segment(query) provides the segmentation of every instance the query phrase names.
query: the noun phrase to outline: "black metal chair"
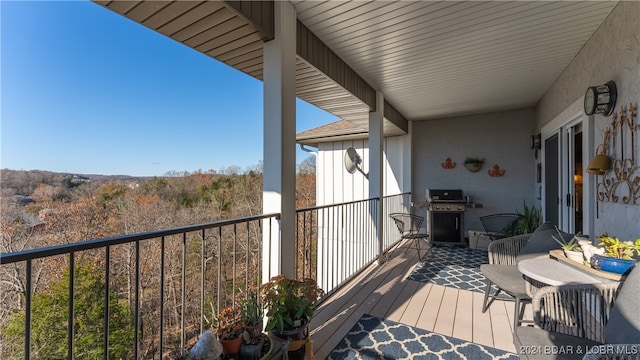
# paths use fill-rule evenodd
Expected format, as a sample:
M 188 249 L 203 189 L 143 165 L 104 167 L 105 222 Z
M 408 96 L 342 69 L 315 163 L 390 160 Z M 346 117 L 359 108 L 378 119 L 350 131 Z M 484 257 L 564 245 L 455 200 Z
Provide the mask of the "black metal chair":
M 521 218 L 521 215 L 512 213 L 501 213 L 499 214 L 494 214 L 480 217 L 480 221 L 485 231 L 485 235 L 489 237 L 491 241 L 498 239 L 510 237 L 515 235 L 517 225 Z
M 401 240 L 409 239 L 413 239 L 415 248 L 418 252 L 419 258 L 421 258 L 420 249 L 420 240 L 423 239 L 428 241 L 429 234 L 420 232 L 422 224 L 424 221 L 424 217 L 405 213 L 393 213 L 389 215 L 394 221 L 401 235 Z M 409 245 L 405 251 L 406 254 L 410 246 Z

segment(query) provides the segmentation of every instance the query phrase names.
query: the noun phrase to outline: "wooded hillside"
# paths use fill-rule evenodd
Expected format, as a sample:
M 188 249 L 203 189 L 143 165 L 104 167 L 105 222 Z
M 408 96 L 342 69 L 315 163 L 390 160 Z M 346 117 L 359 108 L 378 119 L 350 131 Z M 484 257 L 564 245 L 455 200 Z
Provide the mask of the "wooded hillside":
M 245 173 L 216 174 L 195 172 L 181 176 L 154 177 L 150 178 L 81 176 L 37 171 L 22 171 L 2 170 L 2 192 L 0 234 L 0 250 L 4 253 L 120 235 L 137 233 L 262 214 L 262 172 L 257 168 Z M 22 357 L 20 321 L 24 319 L 24 265 L 0 266 L 0 342 L 7 344 L 0 348 L 0 358 L 9 359 Z M 65 280 L 69 275 L 69 261 L 67 257 L 54 257 L 34 264 L 33 275 L 34 306 L 64 306 Z M 130 316 L 133 302 L 131 284 L 133 269 L 131 246 L 113 249 L 111 257 L 112 289 L 118 316 Z M 75 270 L 77 286 L 89 288 L 99 287 L 104 275 L 97 270 L 104 261 L 104 251 L 79 256 Z M 64 316 L 49 316 L 44 323 L 33 324 L 34 346 L 41 346 L 33 358 L 49 358 L 64 354 L 64 349 L 49 349 L 62 341 L 40 332 L 59 325 Z M 297 208 L 315 206 L 315 173 L 311 162 L 307 161 L 297 176 Z M 158 249 L 143 243 L 144 264 L 140 271 L 142 280 L 157 274 L 160 261 Z M 141 342 L 142 358 L 157 357 L 157 344 L 153 330 L 148 330 Z M 167 245 L 166 267 L 176 267 L 176 273 L 181 271 L 180 248 Z M 121 326 L 123 343 L 112 345 L 121 347 L 120 356 L 130 357 L 131 323 Z M 158 305 L 153 298 L 142 298 L 140 313 L 157 317 Z M 180 316 L 175 299 L 167 305 L 165 316 L 171 324 Z M 77 342 L 102 340 L 99 336 L 85 338 L 80 333 Z M 142 284 L 152 293 L 157 289 L 157 279 L 148 284 Z M 233 237 L 226 237 L 219 245 L 230 247 Z M 101 321 L 100 315 L 81 320 L 85 322 Z M 216 250 L 223 260 L 227 251 L 221 248 Z M 228 279 L 232 271 L 223 267 L 222 271 Z M 171 276 L 167 286 L 179 286 Z M 90 334 L 92 326 L 76 330 Z M 258 271 L 259 264 L 252 264 L 252 271 Z M 90 342 L 81 346 L 88 349 L 93 348 Z M 145 328 L 154 329 L 153 324 L 145 323 Z M 198 265 L 200 259 L 188 259 Z M 234 271 L 245 271 L 248 278 L 249 268 Z M 66 314 L 64 308 L 55 311 Z M 224 291 L 234 292 L 233 287 Z

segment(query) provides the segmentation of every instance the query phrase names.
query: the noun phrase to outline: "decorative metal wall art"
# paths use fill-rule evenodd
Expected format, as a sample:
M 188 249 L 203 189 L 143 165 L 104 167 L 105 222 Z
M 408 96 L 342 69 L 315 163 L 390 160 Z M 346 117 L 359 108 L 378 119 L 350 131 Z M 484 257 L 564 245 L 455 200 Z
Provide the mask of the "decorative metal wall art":
M 501 169 L 500 170 L 500 166 L 498 164 L 494 164 L 493 168 L 489 170 L 488 169 L 488 174 L 492 177 L 501 177 L 505 175 L 506 171 L 507 170 Z
M 640 205 L 640 148 L 637 143 L 640 136 L 640 124 L 636 124 L 637 108 L 630 103 L 628 109 L 622 106 L 618 114 L 614 112 L 611 118 L 611 126 L 605 130 L 603 144 L 606 144 L 604 151 L 612 157 L 612 168 L 604 174 L 601 181 L 597 182 L 597 201 L 628 204 L 633 205 Z
M 441 163 L 442 168 L 447 169 L 452 169 L 456 167 L 456 162 L 454 162 L 450 159 L 452 158 L 447 157 L 445 160 L 445 162 Z

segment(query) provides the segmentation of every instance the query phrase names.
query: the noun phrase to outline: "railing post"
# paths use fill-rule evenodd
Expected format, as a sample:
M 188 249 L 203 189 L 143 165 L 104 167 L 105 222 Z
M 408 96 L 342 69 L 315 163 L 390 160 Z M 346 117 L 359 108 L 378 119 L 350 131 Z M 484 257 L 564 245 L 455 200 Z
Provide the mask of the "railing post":
M 376 235 L 378 251 L 377 257 L 380 264 L 384 262 L 383 254 L 384 250 L 384 241 L 383 203 L 382 198 L 384 194 L 384 179 L 383 164 L 384 142 L 383 127 L 384 105 L 384 98 L 382 92 L 376 91 L 376 110 L 369 112 L 369 153 L 370 157 L 369 176 L 369 192 L 370 198 L 377 198 L 376 213 L 373 218 L 376 228 Z
M 271 269 L 263 269 L 263 274 L 268 272 L 272 275 L 281 274 L 295 279 L 295 174 L 296 168 L 294 151 L 296 131 L 296 85 L 295 81 L 296 59 L 296 18 L 295 9 L 291 3 L 277 1 L 274 5 L 274 39 L 264 43 L 263 52 L 264 64 L 263 68 L 264 116 L 264 159 L 263 189 L 263 209 L 265 213 L 281 213 L 279 235 L 276 239 L 271 233 L 270 240 L 280 240 L 276 243 L 268 244 L 271 252 L 264 254 L 264 260 L 271 264 Z

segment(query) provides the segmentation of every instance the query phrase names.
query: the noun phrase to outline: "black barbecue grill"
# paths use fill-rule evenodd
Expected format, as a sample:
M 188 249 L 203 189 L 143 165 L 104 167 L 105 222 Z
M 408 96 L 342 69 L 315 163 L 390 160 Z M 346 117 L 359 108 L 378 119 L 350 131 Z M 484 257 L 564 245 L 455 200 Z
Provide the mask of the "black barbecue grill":
M 466 209 L 465 200 L 462 189 L 427 189 L 428 212 L 431 242 L 434 244 L 465 245 L 464 234 L 464 227 L 463 222 Z

